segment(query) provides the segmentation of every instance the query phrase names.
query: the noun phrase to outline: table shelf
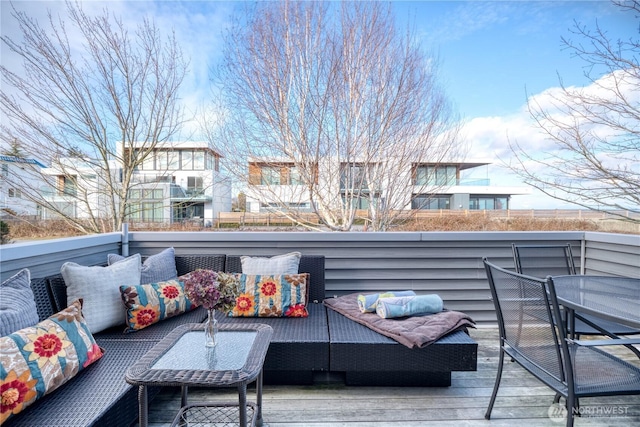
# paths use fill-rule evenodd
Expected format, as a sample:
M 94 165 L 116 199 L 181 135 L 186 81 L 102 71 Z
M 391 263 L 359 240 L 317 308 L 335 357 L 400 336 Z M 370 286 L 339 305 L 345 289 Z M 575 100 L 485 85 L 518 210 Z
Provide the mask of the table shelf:
M 237 402 L 198 402 L 182 407 L 177 415 L 174 419 L 170 427 L 236 427 L 239 425 L 240 415 L 239 407 Z M 248 426 L 256 426 L 258 410 L 256 403 L 251 402 L 247 402 L 247 416 Z

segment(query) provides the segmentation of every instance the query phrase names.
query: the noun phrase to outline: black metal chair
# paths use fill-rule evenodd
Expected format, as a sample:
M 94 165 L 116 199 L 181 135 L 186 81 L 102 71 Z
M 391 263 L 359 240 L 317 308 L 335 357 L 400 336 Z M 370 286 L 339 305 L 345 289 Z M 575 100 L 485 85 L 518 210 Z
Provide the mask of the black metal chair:
M 487 259 L 483 259 L 498 320 L 500 340 L 500 354 L 496 380 L 485 418 L 490 419 L 502 376 L 505 354 L 552 389 L 566 401 L 566 426 L 572 427 L 575 415 L 579 413 L 578 399 L 585 397 L 640 394 L 640 368 L 598 348 L 601 345 L 616 345 L 614 340 L 577 341 L 567 338 L 563 327 L 558 327 L 552 319 L 561 318 L 552 277 L 545 280 L 516 273 L 491 264 Z
M 512 244 L 513 255 L 516 272 L 543 279 L 548 276 L 569 275 L 576 275 L 576 269 L 570 244 L 562 245 L 520 245 Z M 577 312 L 573 332 L 576 338 L 582 335 L 605 335 L 615 339 L 620 335 L 631 335 L 640 334 L 639 330 L 611 321 L 600 319 L 593 316 Z M 640 352 L 636 353 L 640 358 Z

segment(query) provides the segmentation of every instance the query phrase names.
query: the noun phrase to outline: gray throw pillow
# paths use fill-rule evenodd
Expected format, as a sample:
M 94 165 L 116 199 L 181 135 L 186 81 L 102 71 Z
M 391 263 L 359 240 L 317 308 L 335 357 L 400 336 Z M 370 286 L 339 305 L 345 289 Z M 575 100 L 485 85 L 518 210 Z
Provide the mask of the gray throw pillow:
M 242 256 L 240 257 L 241 261 L 242 273 L 252 275 L 273 275 L 296 274 L 298 273 L 301 252 L 291 252 L 285 254 L 274 256 L 269 258 Z
M 142 265 L 140 284 L 148 284 L 161 282 L 176 279 L 177 277 L 177 273 L 175 261 L 175 252 L 173 247 L 170 247 L 157 254 L 149 256 Z M 117 254 L 108 254 L 107 259 L 109 266 L 127 259 L 127 258 Z
M 5 336 L 24 328 L 37 324 L 39 320 L 38 316 L 33 292 L 30 286 L 30 271 L 27 269 L 23 269 L 0 284 L 0 336 Z
M 79 299 L 83 299 L 82 312 L 92 335 L 113 326 L 124 325 L 126 317 L 126 309 L 122 302 L 120 290 L 120 285 L 129 286 L 139 285 L 141 266 L 140 255 L 137 254 L 122 261 L 106 267 L 98 266 L 82 266 L 72 262 L 65 262 L 60 269 L 67 288 L 67 300 L 72 301 Z

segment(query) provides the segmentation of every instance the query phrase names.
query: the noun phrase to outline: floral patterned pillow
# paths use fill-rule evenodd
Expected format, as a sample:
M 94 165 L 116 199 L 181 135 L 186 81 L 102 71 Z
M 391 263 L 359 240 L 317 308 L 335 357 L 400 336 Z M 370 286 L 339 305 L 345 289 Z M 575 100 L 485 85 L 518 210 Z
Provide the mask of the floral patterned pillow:
M 178 280 L 169 280 L 162 282 L 132 286 L 120 286 L 121 297 L 127 310 L 126 319 L 127 326 L 124 332 L 133 332 L 144 328 L 167 318 L 175 316 L 196 308 L 196 305 L 186 297 L 183 282 Z
M 228 315 L 234 317 L 308 317 L 306 306 L 308 302 L 308 290 L 309 276 L 307 272 L 300 274 L 272 275 L 253 275 L 243 274 L 239 275 L 241 293 L 236 299 L 236 305 Z
M 74 377 L 77 373 L 102 357 L 103 351 L 96 343 L 82 315 L 82 300 L 76 300 L 69 307 L 33 326 L 22 329 L 0 339 L 0 401 L 0 424 L 22 411 L 38 399 L 53 391 Z

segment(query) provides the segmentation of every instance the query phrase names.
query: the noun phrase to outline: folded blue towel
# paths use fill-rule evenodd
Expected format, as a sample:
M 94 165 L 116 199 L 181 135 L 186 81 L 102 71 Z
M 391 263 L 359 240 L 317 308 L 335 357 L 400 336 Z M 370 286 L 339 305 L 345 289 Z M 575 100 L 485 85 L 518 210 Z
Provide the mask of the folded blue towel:
M 414 315 L 440 313 L 443 309 L 443 300 L 436 294 L 428 295 L 404 296 L 388 298 L 382 298 L 377 301 L 376 308 L 376 313 L 383 318 L 394 318 Z
M 378 299 L 383 298 L 395 297 L 408 296 L 416 296 L 415 292 L 410 290 L 405 291 L 392 291 L 381 293 L 372 294 L 366 295 L 358 295 L 357 301 L 361 312 L 375 312 Z

